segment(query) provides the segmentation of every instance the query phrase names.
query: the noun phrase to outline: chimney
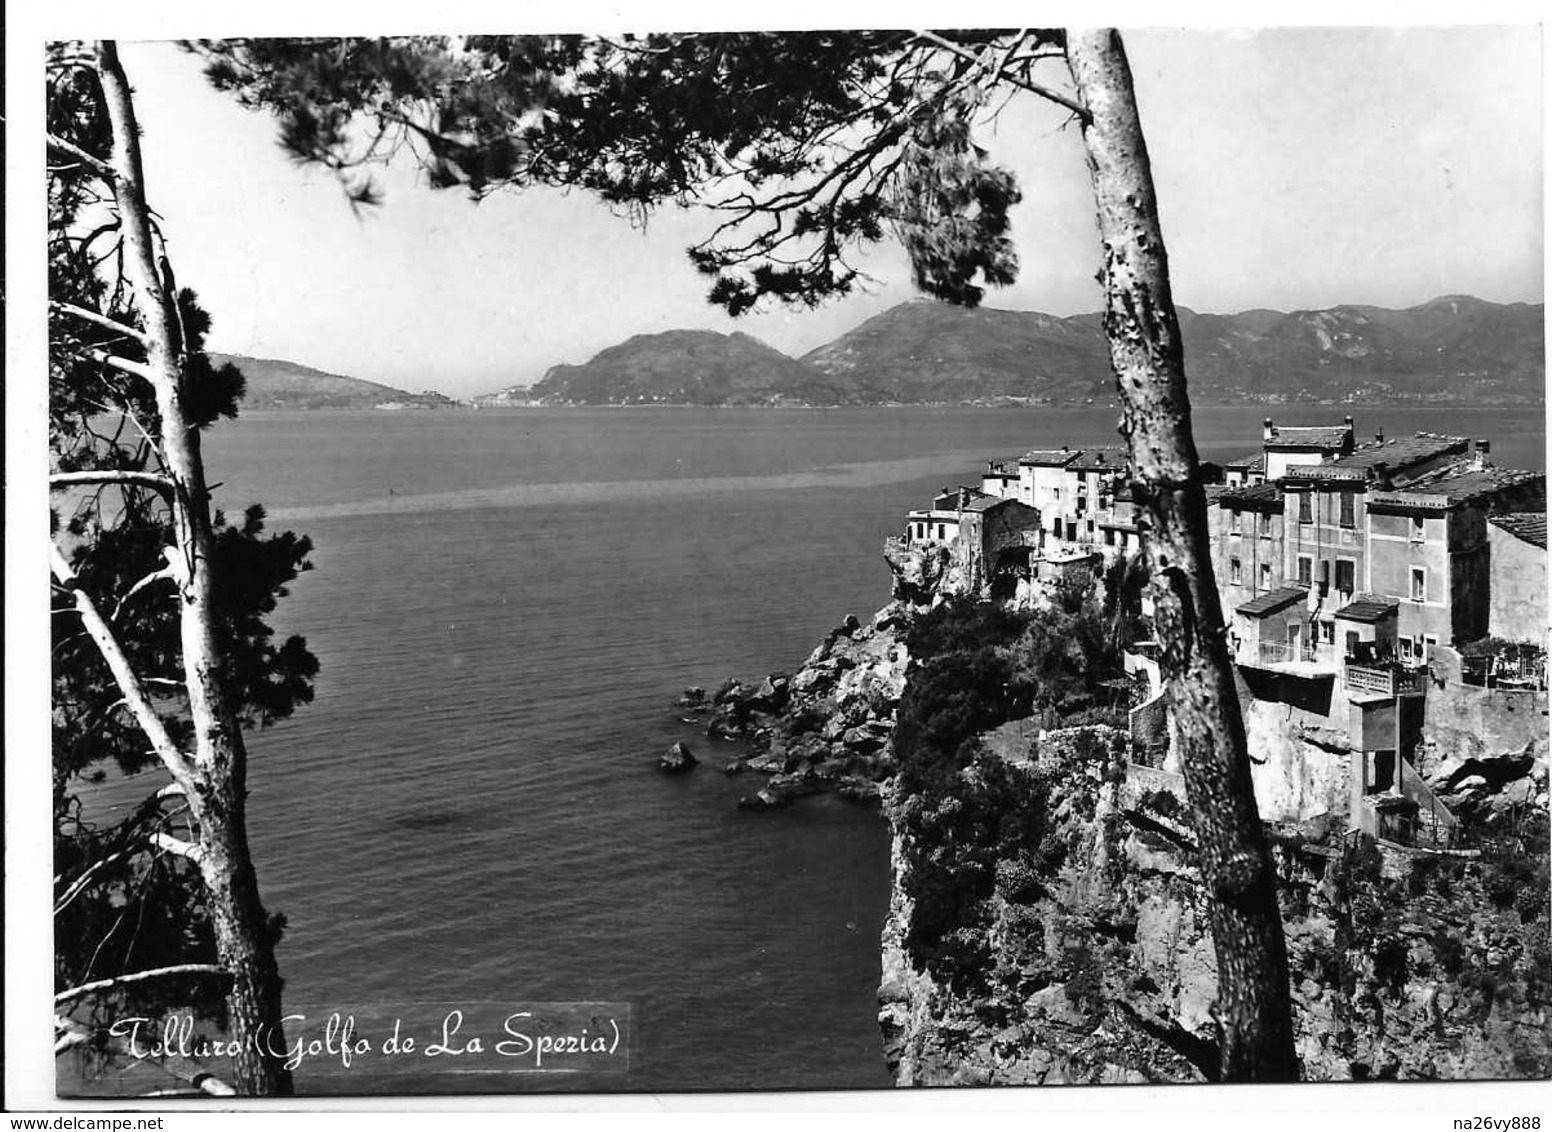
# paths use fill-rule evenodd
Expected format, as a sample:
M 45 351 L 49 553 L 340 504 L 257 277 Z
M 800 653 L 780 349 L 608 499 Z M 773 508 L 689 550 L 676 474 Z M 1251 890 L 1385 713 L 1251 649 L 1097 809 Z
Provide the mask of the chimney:
M 1264 421 L 1263 436 L 1264 442 L 1272 439 L 1276 431 L 1271 417 L 1266 417 Z
M 1475 453 L 1473 463 L 1474 468 L 1479 470 L 1488 466 L 1488 458 L 1491 447 L 1490 439 L 1480 438 L 1475 441 Z
M 1375 441 L 1377 445 L 1382 445 L 1385 441 L 1383 428 L 1378 428 L 1375 433 Z
M 1345 415 L 1344 420 L 1345 426 L 1348 432 L 1352 432 L 1354 427 L 1353 417 L 1350 415 Z

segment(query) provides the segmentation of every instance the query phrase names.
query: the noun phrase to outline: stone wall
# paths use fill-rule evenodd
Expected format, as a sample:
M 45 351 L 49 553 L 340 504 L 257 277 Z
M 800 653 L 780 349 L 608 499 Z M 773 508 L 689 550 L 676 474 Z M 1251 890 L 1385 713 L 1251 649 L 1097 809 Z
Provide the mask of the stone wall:
M 1490 554 L 1490 601 L 1488 633 L 1507 640 L 1543 645 L 1546 640 L 1548 619 L 1547 555 L 1545 550 L 1524 541 L 1496 526 L 1489 524 L 1488 531 Z
M 1543 691 L 1480 687 L 1447 680 L 1441 688 L 1436 681 L 1427 690 L 1424 721 L 1424 743 L 1419 768 L 1425 777 L 1433 773 L 1439 763 L 1451 757 L 1477 759 L 1524 751 L 1529 744 L 1545 747 L 1548 736 L 1548 694 Z M 1448 666 L 1448 650 L 1442 650 L 1444 664 Z

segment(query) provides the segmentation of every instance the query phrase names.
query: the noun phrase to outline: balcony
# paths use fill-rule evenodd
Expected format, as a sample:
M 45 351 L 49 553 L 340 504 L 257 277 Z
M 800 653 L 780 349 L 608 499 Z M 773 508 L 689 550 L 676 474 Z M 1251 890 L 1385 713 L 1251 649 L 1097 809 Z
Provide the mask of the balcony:
M 1236 660 L 1241 665 L 1310 679 L 1331 678 L 1336 675 L 1335 667 L 1329 658 L 1322 656 L 1318 647 L 1308 643 L 1289 644 L 1276 641 L 1249 641 L 1242 644 L 1237 651 Z
M 1304 663 L 1315 663 L 1317 659 L 1316 647 L 1310 643 L 1291 644 L 1273 641 L 1264 641 L 1259 643 L 1259 661 L 1262 666 L 1282 665 Z
M 1397 664 L 1358 663 L 1350 659 L 1345 663 L 1345 685 L 1349 691 L 1369 695 L 1388 697 L 1421 694 L 1425 691 L 1425 669 L 1407 669 Z

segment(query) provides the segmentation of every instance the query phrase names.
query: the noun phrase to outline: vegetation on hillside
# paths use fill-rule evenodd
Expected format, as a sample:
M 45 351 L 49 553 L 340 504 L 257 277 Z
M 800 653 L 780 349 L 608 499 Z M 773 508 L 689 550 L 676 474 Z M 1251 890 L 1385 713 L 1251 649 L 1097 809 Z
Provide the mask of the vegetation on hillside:
M 907 644 L 913 660 L 897 716 L 893 748 L 899 766 L 892 819 L 904 836 L 904 887 L 913 904 L 905 942 L 914 963 L 954 986 L 979 981 L 991 961 L 986 902 L 999 887 L 1009 899 L 1029 898 L 1064 860 L 1066 844 L 1051 837 L 1046 804 L 1048 785 L 1039 772 L 988 752 L 978 735 L 1010 719 L 1033 717 L 1058 725 L 1125 722 L 1126 694 L 1119 641 L 1106 619 L 1120 599 L 1104 600 L 1094 585 L 1068 592 L 1057 606 L 1036 615 L 964 598 L 947 601 L 922 617 L 911 629 Z

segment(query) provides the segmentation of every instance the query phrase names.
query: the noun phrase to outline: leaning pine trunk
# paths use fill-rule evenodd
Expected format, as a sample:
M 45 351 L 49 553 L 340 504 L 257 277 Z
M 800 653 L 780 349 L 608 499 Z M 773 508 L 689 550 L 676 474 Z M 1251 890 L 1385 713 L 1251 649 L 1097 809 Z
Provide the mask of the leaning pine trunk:
M 185 413 L 182 364 L 171 314 L 177 296 L 165 294 L 155 264 L 136 119 L 130 90 L 113 41 L 97 44 L 98 70 L 113 133 L 113 187 L 122 225 L 125 273 L 146 333 L 147 364 L 155 390 L 166 471 L 174 485 L 172 508 L 181 619 L 181 643 L 195 744 L 187 799 L 196 829 L 195 856 L 203 878 L 220 964 L 231 977 L 227 998 L 229 1037 L 240 1051 L 233 1059 L 234 1088 L 243 1095 L 290 1094 L 292 1076 L 284 1067 L 278 969 L 246 838 L 246 755 L 241 729 L 224 690 L 223 648 L 211 577 L 214 537 L 198 434 Z
M 1103 245 L 1104 323 L 1119 388 L 1137 495 L 1149 524 L 1143 543 L 1153 577 L 1160 658 L 1178 728 L 1186 789 L 1200 846 L 1200 869 L 1209 894 L 1210 924 L 1219 966 L 1216 1016 L 1221 1032 L 1223 1081 L 1284 1081 L 1298 1079 L 1299 1068 L 1293 1041 L 1287 960 L 1273 867 L 1253 794 L 1244 731 L 1211 563 L 1205 502 L 1191 429 L 1179 325 L 1172 298 L 1150 167 L 1124 48 L 1114 28 L 1068 32 L 1066 57 L 1087 117 L 1083 129 Z

